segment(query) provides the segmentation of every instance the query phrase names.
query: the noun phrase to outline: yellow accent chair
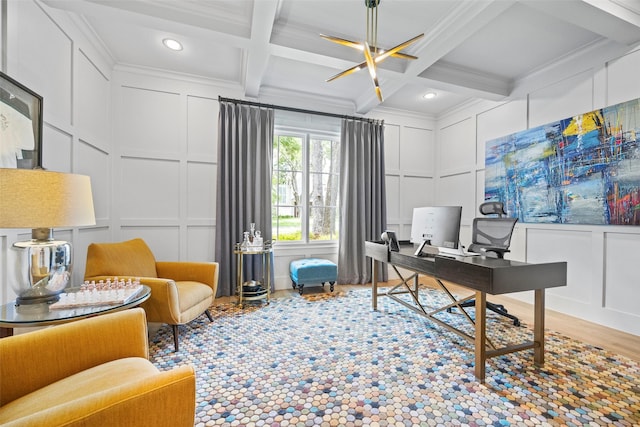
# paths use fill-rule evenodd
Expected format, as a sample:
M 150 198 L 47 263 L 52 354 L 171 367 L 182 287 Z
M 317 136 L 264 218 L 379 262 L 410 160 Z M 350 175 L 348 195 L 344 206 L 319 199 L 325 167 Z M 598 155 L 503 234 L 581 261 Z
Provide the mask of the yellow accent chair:
M 140 306 L 146 310 L 148 323 L 164 323 L 172 326 L 175 352 L 179 350 L 178 325 L 187 324 L 205 312 L 211 322 L 213 318 L 208 310 L 212 304 L 217 290 L 219 269 L 217 262 L 179 262 L 157 261 L 144 240 L 138 238 L 127 241 L 112 243 L 91 243 L 88 248 L 84 280 L 97 281 L 117 277 L 125 280 L 139 278 L 141 283 L 151 288 L 151 297 Z
M 0 339 L 0 425 L 6 427 L 29 426 L 53 426 L 80 427 L 99 426 L 140 427 L 162 427 L 193 426 L 195 414 L 195 374 L 192 366 L 185 365 L 166 371 L 160 371 L 148 360 L 149 354 L 147 325 L 144 311 L 139 307 Z

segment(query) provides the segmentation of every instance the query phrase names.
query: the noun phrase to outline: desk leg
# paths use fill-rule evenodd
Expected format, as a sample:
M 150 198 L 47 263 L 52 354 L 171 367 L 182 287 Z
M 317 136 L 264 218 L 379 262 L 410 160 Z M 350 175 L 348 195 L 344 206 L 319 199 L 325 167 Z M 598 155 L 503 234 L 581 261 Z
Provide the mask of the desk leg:
M 13 336 L 13 328 L 10 328 L 0 327 L 0 338 L 3 338 Z
M 534 316 L 534 341 L 535 345 L 534 350 L 534 362 L 538 365 L 543 365 L 545 356 L 544 353 L 544 347 L 545 343 L 544 340 L 545 318 L 545 289 L 535 289 Z
M 373 310 L 377 310 L 377 303 L 378 283 L 378 261 L 373 258 L 372 259 L 372 308 Z
M 476 291 L 475 294 L 475 376 L 480 382 L 484 382 L 486 370 L 486 292 Z

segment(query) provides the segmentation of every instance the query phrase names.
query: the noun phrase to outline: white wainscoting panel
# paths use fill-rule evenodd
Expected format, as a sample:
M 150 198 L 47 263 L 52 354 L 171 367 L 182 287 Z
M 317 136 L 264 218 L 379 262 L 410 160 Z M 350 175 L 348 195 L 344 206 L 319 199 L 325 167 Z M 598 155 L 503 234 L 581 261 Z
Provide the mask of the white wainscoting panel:
M 187 162 L 187 184 L 186 188 L 187 194 L 187 218 L 190 220 L 201 220 L 209 222 L 212 218 L 215 219 L 216 214 L 215 210 L 216 202 L 217 165 L 203 163 Z
M 529 127 L 532 128 L 579 114 L 586 113 L 594 109 L 593 79 L 593 75 L 590 69 L 555 84 L 531 93 L 529 97 L 530 101 L 529 122 Z
M 111 90 L 109 81 L 95 66 L 83 51 L 78 51 L 75 81 L 76 85 L 75 94 L 75 102 L 77 122 L 75 127 L 80 138 L 105 151 L 110 151 L 111 141 L 111 121 L 110 106 Z
M 180 211 L 180 162 L 150 159 L 124 158 L 120 161 L 122 174 L 118 183 L 119 204 L 117 208 L 120 212 L 119 217 L 123 219 L 169 219 L 177 221 Z M 163 189 L 158 193 L 150 189 Z
M 78 141 L 76 148 L 77 159 L 82 159 L 75 164 L 74 172 L 76 173 L 90 176 L 95 214 L 97 220 L 107 220 L 110 218 L 111 198 L 111 170 L 109 166 L 108 154 L 82 141 Z
M 553 225 L 548 228 L 528 228 L 527 233 L 527 262 L 533 263 L 556 262 L 567 261 L 567 286 L 547 289 L 546 295 L 564 298 L 587 305 L 598 303 L 593 301 L 594 273 L 596 269 L 592 255 L 592 239 L 590 231 L 565 230 Z M 596 263 L 602 262 L 596 259 Z
M 52 126 L 45 122 L 43 128 L 43 136 L 42 151 L 43 167 L 51 171 L 64 172 L 72 172 L 71 154 L 73 138 L 70 134 L 57 128 Z
M 432 178 L 418 177 L 405 177 L 402 182 L 402 194 L 411 195 L 410 197 L 405 197 L 402 201 L 401 213 L 402 217 L 407 218 L 411 221 L 413 214 L 413 208 L 418 207 L 429 206 L 434 204 L 435 197 L 434 190 L 434 183 Z
M 385 169 L 387 173 L 392 172 L 397 173 L 400 168 L 400 125 L 385 124 L 384 129 Z
M 484 168 L 486 155 L 485 148 L 487 141 L 491 140 L 523 130 L 527 129 L 527 119 L 526 121 L 527 105 L 526 100 L 518 99 L 498 106 L 477 115 L 476 135 L 477 145 L 476 161 L 479 168 Z M 484 177 L 482 181 L 478 181 L 482 188 L 484 187 Z M 483 201 L 484 195 L 478 200 Z
M 400 167 L 404 174 L 410 174 L 425 175 L 432 176 L 434 173 L 434 133 L 432 130 L 409 127 L 403 127 L 401 132 L 400 149 Z
M 441 176 L 452 171 L 457 171 L 475 166 L 475 153 L 476 149 L 475 126 L 475 118 L 468 118 L 459 122 L 443 128 L 439 130 L 438 143 L 438 174 Z
M 44 119 L 59 126 L 67 126 L 71 124 L 72 112 L 71 108 L 72 102 L 72 57 L 73 45 L 72 41 L 54 21 L 33 1 L 18 1 L 12 3 L 9 9 L 9 49 L 15 48 L 18 65 L 18 70 L 7 70 L 19 81 L 43 97 Z M 20 32 L 14 34 L 12 29 Z
M 638 255 L 640 251 L 640 234 L 605 233 L 605 258 L 606 266 L 604 286 L 604 307 L 608 309 L 640 316 L 640 282 L 637 271 Z
M 91 243 L 96 243 L 111 242 L 111 239 L 108 227 L 96 227 L 94 228 L 87 228 L 79 229 L 77 236 L 73 244 L 74 256 L 73 275 L 73 283 L 77 285 L 82 284 L 86 267 L 86 258 L 88 247 Z
M 213 162 L 217 161 L 217 147 L 218 137 L 217 133 L 218 125 L 219 104 L 217 100 L 193 96 L 187 96 L 187 151 L 191 159 L 209 160 Z
M 158 226 L 127 226 L 120 228 L 121 240 L 124 241 L 136 238 L 142 238 L 150 248 L 157 261 L 180 261 L 180 249 L 178 243 L 180 239 L 180 230 L 178 226 L 173 227 L 169 226 L 164 227 Z
M 399 222 L 401 217 L 400 206 L 401 186 L 400 184 L 401 180 L 399 176 L 386 175 L 386 198 L 387 218 L 387 222 Z
M 640 48 L 614 61 L 609 62 L 607 69 L 607 105 L 612 105 L 638 98 L 640 98 L 640 82 L 638 82 L 638 70 L 640 70 Z
M 438 182 L 436 204 L 444 206 L 463 206 L 462 217 L 462 223 L 469 224 L 476 215 L 476 207 L 474 203 L 475 191 L 475 175 L 469 172 L 441 177 Z
M 122 152 L 126 154 L 130 151 L 135 152 L 142 152 L 159 155 L 174 154 L 181 152 L 180 144 L 182 140 L 181 129 L 184 129 L 181 111 L 181 96 L 175 93 L 165 92 L 128 87 L 121 87 L 121 109 L 120 114 L 121 128 L 127 131 L 120 131 L 118 145 L 122 147 Z
M 209 262 L 215 259 L 215 226 L 187 226 L 187 247 L 186 251 L 187 257 L 186 259 L 190 261 L 203 262 Z

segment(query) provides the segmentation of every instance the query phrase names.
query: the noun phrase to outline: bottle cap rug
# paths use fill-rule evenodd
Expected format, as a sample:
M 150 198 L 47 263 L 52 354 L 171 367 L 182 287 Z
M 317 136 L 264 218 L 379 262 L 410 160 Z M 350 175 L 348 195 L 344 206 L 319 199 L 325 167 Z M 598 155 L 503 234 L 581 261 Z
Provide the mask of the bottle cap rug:
M 473 348 L 472 344 L 388 298 L 378 298 L 378 312 L 371 309 L 371 289 L 334 292 L 272 299 L 270 304 L 250 305 L 241 310 L 235 303 L 217 304 L 210 309 L 215 321 L 209 322 L 205 315 L 180 328 L 180 352 L 174 352 L 171 327 L 163 326 L 151 341 L 151 360 L 159 369 L 166 370 L 182 364 L 191 364 L 197 370 L 195 426 L 585 426 L 640 426 L 640 363 L 548 330 L 546 334 L 546 364 L 541 367 L 534 366 L 532 349 L 488 360 L 486 383 L 477 382 L 473 374 Z M 531 325 L 515 326 L 507 319 L 488 313 L 488 336 L 497 344 L 532 340 Z M 424 290 L 427 305 L 440 306 L 448 303 L 439 291 Z M 467 318 L 455 311 L 441 314 L 442 319 L 465 328 Z

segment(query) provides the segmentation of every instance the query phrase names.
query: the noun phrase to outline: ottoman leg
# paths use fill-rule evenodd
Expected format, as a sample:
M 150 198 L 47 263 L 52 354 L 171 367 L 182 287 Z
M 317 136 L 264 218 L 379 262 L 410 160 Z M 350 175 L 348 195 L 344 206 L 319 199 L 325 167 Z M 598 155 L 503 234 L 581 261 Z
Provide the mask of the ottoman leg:
M 330 284 L 330 291 L 333 292 L 334 290 L 334 286 L 335 282 L 333 281 L 331 281 Z
M 299 292 L 300 295 L 304 294 L 303 293 L 304 284 L 298 284 Z

